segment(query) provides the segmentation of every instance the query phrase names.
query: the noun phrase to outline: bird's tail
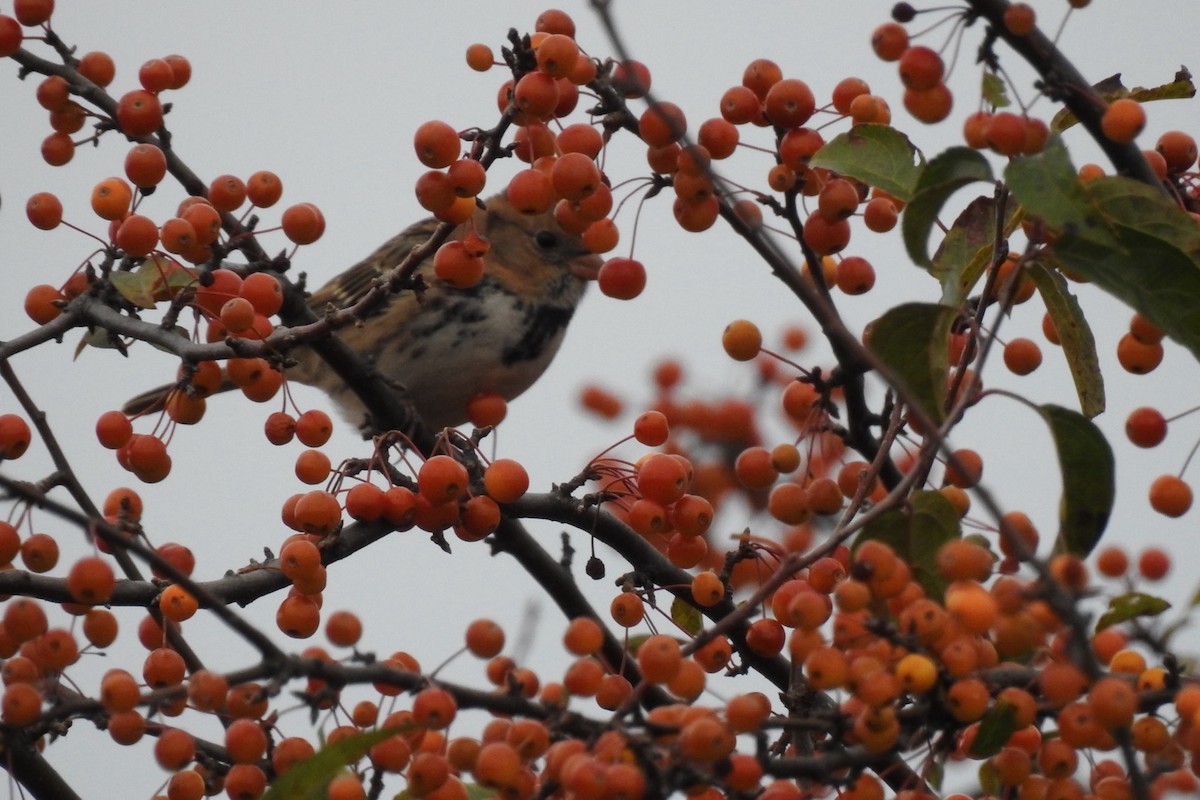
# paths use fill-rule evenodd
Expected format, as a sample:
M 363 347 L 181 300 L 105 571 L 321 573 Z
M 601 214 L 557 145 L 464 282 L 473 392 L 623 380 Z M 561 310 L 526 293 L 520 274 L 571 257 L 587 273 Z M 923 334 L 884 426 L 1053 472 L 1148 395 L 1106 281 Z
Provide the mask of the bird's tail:
M 160 412 L 166 407 L 167 400 L 174 391 L 187 391 L 177 382 L 162 385 L 138 394 L 127 401 L 122 408 L 122 412 L 129 417 L 133 417 Z M 222 393 L 238 387 L 222 369 L 222 383 L 215 393 Z
M 156 387 L 141 393 L 128 400 L 121 409 L 123 413 L 131 417 L 158 412 L 164 408 L 168 397 L 172 391 L 178 388 L 178 384 L 172 383 Z

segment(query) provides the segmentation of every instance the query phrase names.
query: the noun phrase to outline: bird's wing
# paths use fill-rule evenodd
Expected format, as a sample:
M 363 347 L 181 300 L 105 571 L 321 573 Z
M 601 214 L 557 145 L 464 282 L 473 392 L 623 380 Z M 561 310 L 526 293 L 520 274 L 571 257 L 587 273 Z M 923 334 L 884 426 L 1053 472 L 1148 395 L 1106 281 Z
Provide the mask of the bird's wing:
M 315 292 L 309 299 L 309 306 L 319 313 L 330 304 L 343 309 L 360 301 L 373 287 L 375 282 L 401 263 L 414 247 L 423 243 L 431 236 L 439 224 L 436 220 L 428 219 L 412 226 L 383 244 L 365 259 L 331 280 Z

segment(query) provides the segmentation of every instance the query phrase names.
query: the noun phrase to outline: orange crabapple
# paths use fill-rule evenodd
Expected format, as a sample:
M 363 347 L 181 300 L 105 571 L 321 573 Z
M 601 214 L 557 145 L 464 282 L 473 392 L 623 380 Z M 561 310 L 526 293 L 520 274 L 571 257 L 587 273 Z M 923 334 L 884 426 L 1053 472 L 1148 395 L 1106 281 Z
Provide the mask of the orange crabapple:
M 752 91 L 760 101 L 765 100 L 770 88 L 782 80 L 782 70 L 775 62 L 764 58 L 758 58 L 749 63 L 742 74 L 742 85 Z
M 138 78 L 143 88 L 150 92 L 157 94 L 171 88 L 175 80 L 174 72 L 170 64 L 164 59 L 155 58 L 144 62 L 139 69 Z
M 1042 363 L 1042 355 L 1040 347 L 1031 339 L 1021 337 L 1010 340 L 1003 348 L 1003 359 L 1006 367 L 1013 373 L 1020 376 L 1028 375 L 1037 369 Z
M 909 47 L 903 53 L 899 59 L 898 70 L 900 78 L 906 88 L 917 91 L 929 90 L 941 83 L 945 70 L 944 62 L 937 52 L 928 47 L 918 45 Z
M 112 221 L 122 219 L 128 211 L 133 197 L 133 190 L 126 181 L 120 178 L 112 177 L 101 181 L 94 186 L 91 195 L 91 205 L 94 212 L 103 219 Z
M 48 192 L 39 192 L 30 197 L 26 205 L 26 215 L 31 224 L 42 230 L 54 230 L 62 221 L 63 210 L 62 203 L 56 195 Z
M 723 722 L 714 717 L 704 716 L 687 723 L 681 729 L 676 745 L 683 756 L 690 760 L 703 763 L 714 763 L 726 758 L 732 753 L 736 743 L 734 735 Z
M 581 697 L 593 697 L 598 690 L 604 674 L 604 669 L 600 662 L 590 656 L 585 656 L 577 659 L 568 667 L 563 676 L 563 685 L 570 694 Z
M 985 581 L 991 575 L 993 566 L 993 555 L 984 547 L 974 542 L 964 539 L 954 539 L 946 542 L 939 548 L 936 558 L 937 569 L 948 581 L 965 580 Z
M 68 591 L 77 602 L 89 604 L 103 603 L 110 597 L 115 585 L 115 578 L 112 568 L 106 560 L 96 556 L 89 556 L 81 559 L 73 565 L 68 575 L 66 584 Z
M 598 652 L 604 641 L 604 630 L 597 621 L 590 617 L 577 617 L 570 622 L 564 636 L 564 647 L 573 654 L 582 656 Z
M 639 498 L 630 505 L 627 514 L 627 522 L 632 529 L 642 535 L 647 537 L 657 534 L 670 534 L 670 521 L 668 512 L 663 505 L 652 500 L 644 498 Z
M 1144 127 L 1146 120 L 1145 112 L 1140 103 L 1132 98 L 1125 97 L 1113 101 L 1105 110 L 1101 120 L 1101 128 L 1105 136 L 1115 142 L 1122 144 L 1132 142 Z
M 712 503 L 696 494 L 686 494 L 667 507 L 672 526 L 680 536 L 701 536 L 713 523 L 714 512 Z
M 875 29 L 871 37 L 871 44 L 874 51 L 881 60 L 890 62 L 899 60 L 909 47 L 909 38 L 906 30 L 896 22 L 888 22 L 882 24 Z
M 860 198 L 857 188 L 848 180 L 841 178 L 836 178 L 825 183 L 818 196 L 818 212 L 829 221 L 834 221 L 846 218 L 852 215 L 860 202 Z
M 59 558 L 59 547 L 56 540 L 50 535 L 43 533 L 33 533 L 20 543 L 20 555 L 22 562 L 29 571 L 35 573 L 45 573 L 55 568 Z
M 225 774 L 223 783 L 226 795 L 235 800 L 254 800 L 262 796 L 266 792 L 267 778 L 261 767 L 255 764 L 233 764 Z
M 638 464 L 636 479 L 638 492 L 645 498 L 666 506 L 680 499 L 686 492 L 691 475 L 691 468 L 686 459 L 663 453 L 656 453 L 648 456 Z
M 445 455 L 435 455 L 424 462 L 418 471 L 417 483 L 420 494 L 434 502 L 438 503 L 456 500 L 466 491 L 469 477 L 466 468 L 452 457 Z
M 426 166 L 435 169 L 445 168 L 459 158 L 461 144 L 458 133 L 453 127 L 443 121 L 431 120 L 419 126 L 414 134 L 414 147 L 419 161 Z
M 1020 37 L 1028 36 L 1034 29 L 1036 21 L 1036 15 L 1033 9 L 1027 3 L 1014 3 L 1005 10 L 1003 17 L 1004 26 L 1010 34 Z
M 276 626 L 286 635 L 292 638 L 302 639 L 311 637 L 319 629 L 320 621 L 320 608 L 312 598 L 306 595 L 290 595 L 281 602 L 276 613 Z
M 190 62 L 186 57 L 178 54 L 172 54 L 164 56 L 162 60 L 171 68 L 171 73 L 172 79 L 168 88 L 172 90 L 177 90 L 181 88 L 189 82 L 191 76 L 192 70 Z
M 81 76 L 101 87 L 107 87 L 112 81 L 115 76 L 115 64 L 110 54 L 100 51 L 91 51 L 80 56 L 77 68 Z
M 159 242 L 159 228 L 150 218 L 137 214 L 130 214 L 120 222 L 113 239 L 117 246 L 128 255 L 137 258 L 147 256 L 155 249 Z
M 505 641 L 505 635 L 503 629 L 495 622 L 489 619 L 479 619 L 472 622 L 467 628 L 465 638 L 467 649 L 474 655 L 480 658 L 491 658 L 497 656 L 503 648 Z
M 766 117 L 775 125 L 785 128 L 797 128 L 805 124 L 815 111 L 815 99 L 811 90 L 805 82 L 797 79 L 780 79 L 771 84 L 763 98 L 763 106 Z
M 1151 345 L 1160 343 L 1164 336 L 1163 332 L 1152 323 L 1139 313 L 1135 313 L 1131 319 L 1129 325 L 1129 332 L 1133 339 L 1143 344 Z
M 762 342 L 762 336 L 757 326 L 752 322 L 745 320 L 736 320 L 727 325 L 722 335 L 722 344 L 728 356 L 739 361 L 749 361 L 756 357 L 761 350 Z
M 247 178 L 245 182 L 246 197 L 255 207 L 264 208 L 273 206 L 282 197 L 283 185 L 278 176 L 273 172 L 262 170 L 254 173 Z
M 1197 162 L 1197 142 L 1191 135 L 1181 131 L 1173 130 L 1162 134 L 1157 141 L 1155 149 L 1163 156 L 1169 172 L 1175 174 L 1181 173 L 1190 169 Z
M 948 484 L 965 489 L 970 488 L 978 484 L 982 476 L 983 464 L 982 458 L 976 451 L 966 448 L 961 448 L 953 451 L 953 460 L 948 462 L 945 471 L 945 479 Z
M 511 93 L 503 92 L 504 97 L 520 112 L 517 116 L 518 122 L 526 123 L 547 120 L 555 115 L 561 99 L 562 86 L 552 77 L 542 72 L 531 72 L 520 78 L 512 88 Z M 507 107 L 509 103 L 505 102 L 503 107 Z
M 740 125 L 754 121 L 763 115 L 759 99 L 753 90 L 744 86 L 735 86 L 726 90 L 720 99 L 719 107 L 722 118 L 731 124 Z
M 703 571 L 694 576 L 690 589 L 693 600 L 698 604 L 705 607 L 712 607 L 724 599 L 726 591 L 725 585 L 713 571 Z
M 1156 581 L 1162 579 L 1169 572 L 1171 564 L 1169 555 L 1164 551 L 1158 548 L 1148 548 L 1140 554 L 1138 561 L 1138 569 L 1140 574 L 1148 580 Z
M 157 96 L 150 92 L 140 89 L 126 93 L 121 97 L 117 107 L 116 118 L 123 132 L 131 137 L 142 137 L 152 135 L 161 127 L 163 120 L 163 108 Z
M 9 563 L 16 557 L 19 552 L 20 542 L 20 536 L 17 528 L 8 522 L 0 521 L 0 563 Z
M 984 133 L 984 138 L 988 147 L 998 154 L 1011 157 L 1019 154 L 1024 150 L 1026 129 L 1025 119 L 1010 112 L 1000 112 L 993 115 L 987 122 Z
M 0 15 L 0 57 L 8 57 L 19 50 L 23 40 L 20 21 L 6 15 Z
M 281 217 L 281 226 L 286 237 L 294 243 L 300 245 L 308 245 L 318 240 L 323 235 L 326 223 L 323 214 L 317 206 L 311 203 L 300 203 L 286 208 Z
M 682 660 L 679 644 L 674 638 L 664 634 L 654 634 L 645 639 L 637 650 L 636 659 L 644 679 L 651 684 L 665 684 L 675 675 Z
M 803 227 L 803 235 L 805 241 L 817 255 L 826 256 L 839 252 L 847 246 L 851 237 L 851 228 L 848 220 L 844 219 L 831 222 L 818 214 L 810 214 L 805 221 Z
M 69 85 L 65 78 L 55 75 L 44 78 L 36 89 L 35 97 L 39 105 L 47 111 L 54 111 L 64 109 L 70 101 Z M 3 39 L 3 30 L 5 23 L 0 20 L 0 39 Z M 11 22 L 11 18 L 2 18 Z M 4 49 L 1 44 L 0 49 Z
M 715 196 L 710 195 L 702 200 L 695 202 L 688 202 L 680 198 L 676 198 L 672 210 L 677 223 L 685 230 L 689 232 L 698 232 L 706 230 L 714 225 L 719 213 L 719 202 Z
M 140 690 L 137 682 L 133 675 L 123 669 L 115 668 L 108 671 L 102 676 L 98 697 L 101 704 L 107 711 L 114 712 L 130 711 L 135 707 L 140 699 Z
M 458 707 L 453 695 L 444 689 L 434 686 L 430 686 L 417 693 L 413 700 L 412 711 L 414 722 L 419 725 L 434 730 L 440 730 L 449 726 L 456 716 Z
M 617 257 L 608 259 L 602 264 L 597 279 L 600 290 L 607 296 L 622 300 L 631 300 L 640 295 L 645 287 L 646 281 L 646 273 L 643 263 L 634 259 Z
M 1149 492 L 1150 506 L 1159 513 L 1169 517 L 1180 517 L 1190 509 L 1193 499 L 1193 494 L 1190 486 L 1177 476 L 1166 474 L 1158 476 L 1152 483 Z
M 575 67 L 575 63 L 580 57 L 580 48 L 571 37 L 563 34 L 552 34 L 543 39 L 534 50 L 534 54 L 538 60 L 538 68 L 553 78 L 568 78 Z
M 1100 550 L 1096 557 L 1096 568 L 1104 576 L 1114 578 L 1122 577 L 1127 572 L 1129 565 L 1128 556 L 1124 550 L 1116 546 L 1110 546 Z
M 15 414 L 1 414 L 0 419 L 0 458 L 9 459 L 15 459 L 21 457 L 27 450 L 32 440 L 32 433 L 27 422 L 21 417 Z
M 847 295 L 859 295 L 864 294 L 872 289 L 875 283 L 876 275 L 873 265 L 866 259 L 858 256 L 848 256 L 840 261 L 837 266 L 836 281 L 837 287 Z
M 622 592 L 612 599 L 610 606 L 610 614 L 615 622 L 623 627 L 628 628 L 636 626 L 643 620 L 645 612 L 644 602 L 638 595 L 631 592 Z
M 613 86 L 628 99 L 635 99 L 643 96 L 649 91 L 652 80 L 650 71 L 643 63 L 631 59 L 617 62 L 612 69 L 611 76 Z
M 1128 438 L 1134 445 L 1144 448 L 1151 448 L 1157 446 L 1165 439 L 1167 432 L 1167 422 L 1164 416 L 1156 409 L 1151 407 L 1140 407 L 1132 411 L 1126 419 L 1125 430 Z
M 934 124 L 940 122 L 948 117 L 953 106 L 953 95 L 947 86 L 943 83 L 938 83 L 925 90 L 906 89 L 903 96 L 903 103 L 907 111 L 919 121 L 928 124 Z
M 780 621 L 768 618 L 762 618 L 751 623 L 747 630 L 745 638 L 747 648 L 756 655 L 769 658 L 778 655 L 783 649 L 786 639 L 786 633 Z
M 661 147 L 676 141 L 687 132 L 686 118 L 682 110 L 675 104 L 664 101 L 660 101 L 648 107 L 638 120 L 639 136 L 650 147 Z
M 166 157 L 160 148 L 150 143 L 137 143 L 129 150 L 124 161 L 124 168 L 126 176 L 132 184 L 142 189 L 157 186 L 166 175 L 167 165 Z

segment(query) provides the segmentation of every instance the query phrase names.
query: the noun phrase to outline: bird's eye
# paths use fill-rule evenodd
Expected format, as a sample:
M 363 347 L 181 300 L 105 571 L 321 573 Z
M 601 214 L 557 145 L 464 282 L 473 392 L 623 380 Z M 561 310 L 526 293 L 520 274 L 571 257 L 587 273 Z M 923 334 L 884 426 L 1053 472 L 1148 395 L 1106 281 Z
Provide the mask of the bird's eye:
M 537 246 L 545 250 L 551 249 L 558 245 L 559 241 L 559 236 L 552 231 L 546 230 L 541 230 L 536 233 L 534 237 Z

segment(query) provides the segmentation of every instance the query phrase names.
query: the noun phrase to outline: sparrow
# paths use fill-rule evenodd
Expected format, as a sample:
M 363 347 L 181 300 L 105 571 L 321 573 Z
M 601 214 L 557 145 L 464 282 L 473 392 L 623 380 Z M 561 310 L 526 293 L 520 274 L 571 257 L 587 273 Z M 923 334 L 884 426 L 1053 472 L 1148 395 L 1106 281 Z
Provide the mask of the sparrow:
M 562 230 L 550 212 L 532 215 L 519 212 L 501 194 L 488 199 L 472 218 L 455 229 L 449 239 L 462 239 L 471 230 L 489 242 L 482 279 L 470 288 L 457 288 L 435 277 L 431 257 L 416 268 L 426 287 L 422 293 L 406 291 L 393 297 L 366 318 L 337 332 L 349 347 L 370 362 L 381 378 L 405 388 L 419 416 L 434 431 L 467 422 L 467 404 L 480 393 L 497 393 L 510 401 L 528 389 L 545 371 L 559 349 L 572 316 L 589 283 L 598 273 L 601 259 L 586 248 L 580 237 Z M 343 309 L 356 303 L 416 246 L 426 241 L 441 223 L 431 217 L 409 227 L 312 294 L 307 303 L 319 315 L 331 306 Z M 319 388 L 333 399 L 348 420 L 358 423 L 366 419 L 366 410 L 354 393 L 316 353 L 305 347 L 289 352 L 296 363 L 285 370 L 288 379 Z M 151 411 L 174 385 L 143 393 L 126 404 L 125 413 Z

